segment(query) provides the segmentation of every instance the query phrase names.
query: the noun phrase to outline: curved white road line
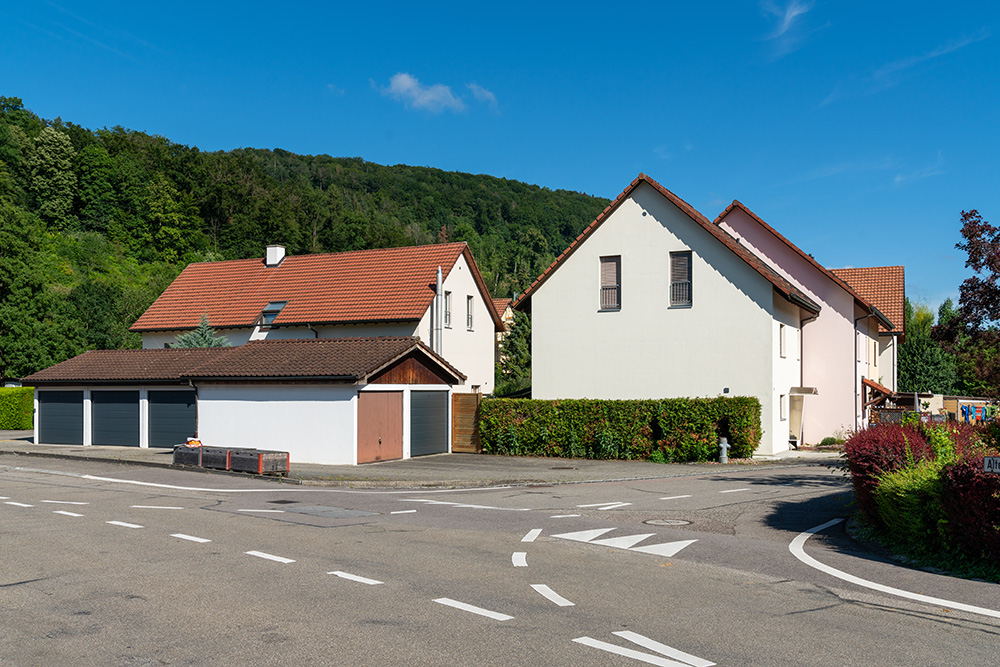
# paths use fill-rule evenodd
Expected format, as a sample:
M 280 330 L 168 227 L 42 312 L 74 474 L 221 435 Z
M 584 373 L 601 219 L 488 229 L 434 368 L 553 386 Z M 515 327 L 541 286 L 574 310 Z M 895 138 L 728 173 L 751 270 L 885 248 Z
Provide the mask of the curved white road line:
M 789 546 L 789 550 L 794 556 L 807 565 L 832 576 L 851 583 L 888 594 L 943 607 L 996 618 L 1000 618 L 1000 611 L 975 606 L 911 592 L 891 587 L 866 580 L 821 563 L 805 553 L 804 548 L 805 542 L 813 535 L 843 521 L 843 518 L 837 518 L 808 530 L 795 537 Z
M 527 567 L 526 556 L 526 552 L 513 552 L 512 555 L 512 562 L 513 566 L 518 567 Z
M 543 584 L 531 584 L 531 588 L 550 601 L 559 606 L 575 606 L 575 603 L 570 601 L 556 593 L 548 586 Z

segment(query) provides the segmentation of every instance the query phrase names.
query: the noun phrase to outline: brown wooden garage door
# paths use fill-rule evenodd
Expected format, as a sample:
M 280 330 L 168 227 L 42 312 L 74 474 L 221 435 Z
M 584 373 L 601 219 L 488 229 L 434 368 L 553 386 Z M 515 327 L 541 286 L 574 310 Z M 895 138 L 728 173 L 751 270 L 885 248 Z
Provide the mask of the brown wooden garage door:
M 478 453 L 482 450 L 478 432 L 478 418 L 481 394 L 477 393 L 456 393 L 452 393 L 453 417 L 452 451 L 459 453 Z
M 400 459 L 403 454 L 402 438 L 403 426 L 403 392 L 376 392 L 370 391 L 358 393 L 358 463 Z

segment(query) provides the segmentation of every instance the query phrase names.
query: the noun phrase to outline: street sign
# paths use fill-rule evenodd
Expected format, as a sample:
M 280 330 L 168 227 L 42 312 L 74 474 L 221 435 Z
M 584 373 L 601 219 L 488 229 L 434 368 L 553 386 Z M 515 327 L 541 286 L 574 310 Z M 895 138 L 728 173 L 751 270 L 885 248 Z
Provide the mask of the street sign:
M 984 457 L 984 472 L 1000 473 L 1000 457 Z

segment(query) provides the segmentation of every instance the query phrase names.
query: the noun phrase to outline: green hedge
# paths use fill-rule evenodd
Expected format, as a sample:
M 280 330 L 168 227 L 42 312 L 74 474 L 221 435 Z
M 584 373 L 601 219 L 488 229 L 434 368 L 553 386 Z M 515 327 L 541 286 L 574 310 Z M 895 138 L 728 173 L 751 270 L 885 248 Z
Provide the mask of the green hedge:
M 604 459 L 633 459 L 683 462 L 713 460 L 718 457 L 718 437 L 726 437 L 731 445 L 729 456 L 733 458 L 749 458 L 759 444 L 761 435 L 761 405 L 755 397 L 721 397 L 706 399 L 612 400 L 569 399 L 565 400 L 484 399 L 481 406 L 479 428 L 483 451 L 492 454 Z
M 0 387 L 0 429 L 9 430 L 25 430 L 33 428 L 33 389 L 29 387 Z

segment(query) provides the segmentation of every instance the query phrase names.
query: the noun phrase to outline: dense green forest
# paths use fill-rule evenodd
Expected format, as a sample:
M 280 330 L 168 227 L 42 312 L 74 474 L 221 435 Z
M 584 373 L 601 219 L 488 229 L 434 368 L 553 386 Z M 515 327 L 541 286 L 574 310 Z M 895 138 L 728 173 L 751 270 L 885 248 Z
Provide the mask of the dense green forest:
M 280 150 L 246 149 L 208 153 L 160 137 L 119 127 L 91 130 L 66 121 L 41 119 L 14 97 L 0 97 L 0 380 L 15 379 L 90 349 L 138 347 L 141 339 L 126 330 L 188 262 L 262 257 L 266 243 L 280 243 L 296 254 L 467 240 L 494 296 L 508 296 L 523 289 L 608 204 L 608 200 L 563 190 L 551 190 L 510 180 L 403 165 L 383 166 L 355 158 L 299 155 Z

